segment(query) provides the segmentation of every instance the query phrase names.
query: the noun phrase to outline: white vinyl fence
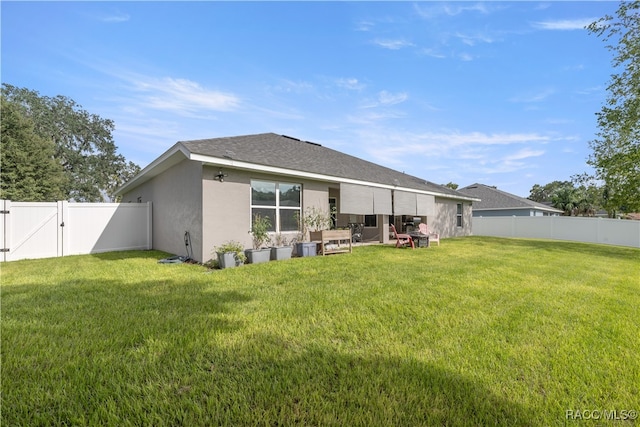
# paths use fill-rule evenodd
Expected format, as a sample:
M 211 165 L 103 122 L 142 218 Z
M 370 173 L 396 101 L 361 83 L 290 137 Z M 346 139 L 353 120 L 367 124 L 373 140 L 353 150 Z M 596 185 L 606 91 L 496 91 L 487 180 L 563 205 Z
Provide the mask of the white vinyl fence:
M 532 238 L 553 239 L 626 246 L 640 248 L 640 221 L 597 218 L 553 216 L 535 217 L 522 217 L 513 216 L 509 217 L 472 217 L 472 231 L 474 235 L 486 236 Z
M 25 202 L 14 202 L 0 199 L 0 209 L 2 213 L 0 220 L 0 261 L 7 261 L 106 252 L 120 250 L 144 250 L 152 248 L 152 202 L 142 204 L 94 203 L 71 203 L 66 201 L 45 203 Z

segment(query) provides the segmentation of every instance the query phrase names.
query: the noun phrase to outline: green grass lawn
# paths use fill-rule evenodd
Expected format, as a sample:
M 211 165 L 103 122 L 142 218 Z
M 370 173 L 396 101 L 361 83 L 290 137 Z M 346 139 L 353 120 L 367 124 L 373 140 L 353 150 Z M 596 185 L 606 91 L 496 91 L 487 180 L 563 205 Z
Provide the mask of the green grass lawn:
M 617 425 L 635 425 L 634 411 L 640 411 L 640 250 L 578 243 L 472 237 L 444 240 L 439 247 L 413 250 L 382 246 L 357 247 L 352 254 L 294 259 L 225 270 L 210 270 L 198 265 L 162 265 L 155 262 L 166 254 L 155 252 L 125 252 L 6 263 L 1 265 L 2 426 L 99 425 L 338 425 L 342 426 L 493 425 L 578 425 L 582 422 L 567 418 L 567 411 L 583 411 L 593 426 L 609 423 L 603 417 L 618 416 Z

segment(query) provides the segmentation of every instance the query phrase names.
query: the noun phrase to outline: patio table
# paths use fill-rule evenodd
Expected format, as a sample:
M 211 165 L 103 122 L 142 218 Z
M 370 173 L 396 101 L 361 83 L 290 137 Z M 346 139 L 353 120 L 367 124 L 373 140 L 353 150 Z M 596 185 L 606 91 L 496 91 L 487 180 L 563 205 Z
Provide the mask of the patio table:
M 416 247 L 429 247 L 429 235 L 420 233 L 418 232 L 410 232 L 409 235 L 413 240 Z

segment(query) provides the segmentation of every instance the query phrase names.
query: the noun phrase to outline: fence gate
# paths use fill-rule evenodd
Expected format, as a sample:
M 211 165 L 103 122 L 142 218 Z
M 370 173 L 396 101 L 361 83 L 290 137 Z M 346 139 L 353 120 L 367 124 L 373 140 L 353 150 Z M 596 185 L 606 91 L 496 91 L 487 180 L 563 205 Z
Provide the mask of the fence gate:
M 2 261 L 9 261 L 26 258 L 41 258 L 63 256 L 62 233 L 63 220 L 62 215 L 61 202 L 40 203 L 30 202 L 14 202 L 2 200 Z
M 70 203 L 66 201 L 52 202 L 14 202 L 0 199 L 0 261 L 8 261 L 105 252 L 119 250 L 143 250 L 152 248 L 152 202 L 136 204 L 126 203 Z

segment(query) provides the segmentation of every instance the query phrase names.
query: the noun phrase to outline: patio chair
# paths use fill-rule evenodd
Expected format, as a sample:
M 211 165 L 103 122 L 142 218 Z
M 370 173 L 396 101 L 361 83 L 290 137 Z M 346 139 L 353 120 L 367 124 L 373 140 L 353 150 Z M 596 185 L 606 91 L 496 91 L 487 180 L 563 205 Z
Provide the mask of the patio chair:
M 407 246 L 410 245 L 412 249 L 415 249 L 414 243 L 412 238 L 410 235 L 406 234 L 398 234 L 396 229 L 394 225 L 390 223 L 390 226 L 394 234 L 396 241 L 396 247 L 399 248 L 403 246 Z
M 421 234 L 424 234 L 429 236 L 429 240 L 430 244 L 433 242 L 437 242 L 439 247 L 439 242 L 440 238 L 438 233 L 432 231 L 430 232 L 427 224 L 423 223 L 420 223 L 418 227 Z

